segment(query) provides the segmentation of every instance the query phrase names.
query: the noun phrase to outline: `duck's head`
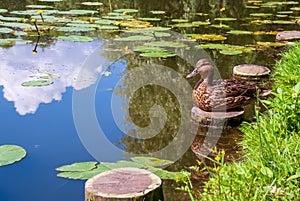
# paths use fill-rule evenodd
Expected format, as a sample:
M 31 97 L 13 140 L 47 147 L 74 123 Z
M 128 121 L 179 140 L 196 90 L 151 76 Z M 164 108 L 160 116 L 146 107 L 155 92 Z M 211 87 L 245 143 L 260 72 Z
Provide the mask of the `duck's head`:
M 213 75 L 214 65 L 212 61 L 208 59 L 200 59 L 196 64 L 196 66 L 194 70 L 189 74 L 185 77 L 187 78 L 191 78 L 197 75 L 198 74 L 200 74 L 202 79 L 205 81 L 205 80 L 209 82 L 212 81 L 213 77 Z

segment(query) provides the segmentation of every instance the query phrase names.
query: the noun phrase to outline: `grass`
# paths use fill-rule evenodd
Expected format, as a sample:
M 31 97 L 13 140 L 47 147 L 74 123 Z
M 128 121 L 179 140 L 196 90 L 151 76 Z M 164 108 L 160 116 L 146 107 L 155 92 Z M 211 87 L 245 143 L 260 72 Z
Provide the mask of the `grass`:
M 267 100 L 260 100 L 263 105 L 268 109 L 264 112 L 259 112 L 259 108 L 256 108 L 256 121 L 252 123 L 243 123 L 241 129 L 244 134 L 244 138 L 240 145 L 246 148 L 243 152 L 243 162 L 236 162 L 229 164 L 220 163 L 215 161 L 220 168 L 210 172 L 209 167 L 205 167 L 212 175 L 210 179 L 204 186 L 204 191 L 201 195 L 201 200 L 284 200 L 300 200 L 300 189 L 299 185 L 300 181 L 300 113 L 300 42 L 299 42 L 287 52 L 282 54 L 282 59 L 275 64 L 275 71 L 272 75 L 275 81 L 273 88 L 273 93 L 274 97 Z

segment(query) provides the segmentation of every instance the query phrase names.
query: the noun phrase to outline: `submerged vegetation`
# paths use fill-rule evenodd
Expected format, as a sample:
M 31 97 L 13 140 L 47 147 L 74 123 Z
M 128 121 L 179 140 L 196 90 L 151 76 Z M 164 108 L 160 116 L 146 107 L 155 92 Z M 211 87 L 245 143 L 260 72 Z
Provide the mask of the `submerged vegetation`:
M 226 164 L 223 163 L 223 154 L 217 156 L 214 160 L 215 167 L 211 168 L 206 166 L 203 170 L 211 172 L 211 177 L 209 181 L 205 183 L 203 191 L 200 196 L 202 200 L 299 200 L 300 190 L 299 186 L 300 170 L 299 160 L 300 156 L 300 149 L 299 145 L 300 137 L 300 97 L 300 43 L 297 43 L 289 52 L 282 54 L 282 59 L 275 66 L 275 72 L 273 76 L 275 83 L 273 87 L 273 97 L 266 100 L 261 100 L 260 103 L 268 109 L 264 112 L 259 112 L 259 108 L 256 106 L 256 121 L 252 123 L 243 123 L 241 129 L 244 134 L 244 138 L 240 145 L 244 147 L 243 156 L 243 161 Z

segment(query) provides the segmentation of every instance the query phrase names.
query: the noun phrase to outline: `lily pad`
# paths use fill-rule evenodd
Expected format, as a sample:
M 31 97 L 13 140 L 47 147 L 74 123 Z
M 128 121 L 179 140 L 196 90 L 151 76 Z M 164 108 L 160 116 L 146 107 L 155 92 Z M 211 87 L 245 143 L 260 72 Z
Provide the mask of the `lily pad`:
M 8 28 L 0 28 L 0 33 L 5 33 L 6 34 L 11 33 L 15 30 Z
M 99 29 L 102 30 L 119 30 L 119 27 L 118 26 L 106 25 L 102 25 L 104 26 L 100 26 Z
M 229 30 L 231 31 L 227 32 L 228 34 L 243 35 L 249 35 L 253 33 L 252 31 L 238 30 Z
M 179 24 L 175 24 L 169 25 L 174 28 L 174 27 L 181 28 L 193 27 L 198 26 L 192 23 L 177 23 Z
M 53 81 L 45 80 L 31 80 L 33 81 L 29 81 L 22 83 L 22 86 L 27 87 L 39 87 L 51 85 L 53 84 Z
M 144 28 L 152 26 L 149 22 L 142 21 L 138 20 L 132 20 L 128 21 L 124 21 L 120 22 L 120 26 L 132 28 Z
M 26 36 L 27 34 L 27 32 L 21 31 L 15 31 L 14 30 L 13 35 L 18 36 Z
M 165 11 L 155 10 L 157 11 L 153 10 L 155 11 L 150 11 L 151 13 L 155 15 L 163 14 L 167 13 Z
M 99 20 L 97 20 L 93 23 L 97 24 L 106 25 L 112 25 L 116 24 L 117 21 L 113 20 L 101 19 Z
M 186 19 L 173 19 L 170 21 L 177 23 L 185 23 L 189 21 Z
M 100 2 L 83 2 L 80 4 L 88 6 L 100 6 L 104 4 Z
M 133 161 L 147 166 L 158 167 L 162 167 L 168 165 L 173 164 L 173 161 L 160 159 L 151 157 L 133 157 L 132 159 Z
M 66 15 L 83 15 L 94 14 L 98 12 L 94 10 L 70 10 L 68 11 L 61 11 L 57 12 L 57 14 Z
M 274 15 L 271 13 L 250 13 L 250 16 L 255 17 L 268 17 Z
M 163 58 L 172 57 L 176 56 L 176 54 L 167 52 L 146 52 L 148 53 L 144 53 L 140 54 L 140 56 L 145 57 L 152 57 Z
M 236 50 L 228 49 L 224 49 L 220 51 L 221 54 L 228 55 L 237 55 L 243 53 L 241 50 Z
M 16 42 L 14 39 L 1 39 L 0 37 L 0 46 L 7 47 L 15 45 L 15 41 Z
M 26 156 L 26 152 L 22 147 L 15 145 L 3 145 L 1 146 L 0 147 L 0 166 L 8 165 L 16 162 L 21 160 L 22 159 Z
M 91 170 L 96 168 L 97 162 L 76 162 L 78 163 L 74 163 L 69 165 L 65 165 L 55 169 L 58 171 L 68 171 L 72 172 L 77 171 L 86 171 Z
M 114 10 L 114 12 L 121 13 L 137 13 L 138 11 L 139 10 L 133 9 L 131 9 L 127 8 L 129 9 L 124 8 L 122 9 L 118 9 Z
M 60 40 L 66 41 L 81 42 L 89 42 L 93 41 L 93 38 L 86 36 L 70 35 L 68 36 L 58 36 L 57 39 Z
M 95 28 L 87 27 L 59 27 L 58 26 L 57 31 L 66 32 L 84 32 L 95 31 Z
M 171 29 L 172 28 L 162 27 L 148 27 L 146 28 L 130 29 L 126 30 L 126 32 L 133 33 L 145 33 L 160 32 L 167 31 Z
M 8 17 L 0 16 L 0 20 L 5 21 L 11 21 L 20 22 L 24 21 L 24 18 L 14 17 Z
M 119 41 L 143 41 L 150 40 L 154 40 L 154 37 L 153 36 L 137 35 L 133 35 L 135 36 L 130 36 L 121 38 L 117 38 L 114 40 Z
M 257 44 L 257 45 L 261 46 L 274 47 L 279 47 L 286 46 L 286 43 L 278 42 L 262 42 L 258 41 Z
M 44 2 L 62 2 L 64 0 L 39 0 L 37 1 Z
M 145 52 L 143 53 L 152 52 L 163 52 L 168 51 L 164 49 L 159 47 L 155 47 L 143 46 L 138 46 L 134 48 L 133 51 L 138 52 Z
M 279 20 L 274 20 L 273 23 L 276 24 L 295 24 L 295 21 Z
M 73 22 L 75 23 L 68 23 L 67 26 L 76 27 L 92 28 L 99 28 L 99 25 L 98 24 L 84 23 L 79 24 L 81 23 L 77 23 Z
M 29 24 L 25 23 L 13 22 L 4 22 L 2 25 L 0 22 L 0 26 L 3 26 L 13 28 L 25 29 L 29 29 L 33 28 L 33 26 Z
M 161 21 L 161 18 L 138 18 L 139 20 L 146 21 L 152 21 L 156 22 L 157 21 Z
M 0 13 L 5 13 L 9 11 L 6 9 L 0 9 Z
M 169 41 L 157 41 L 155 42 L 147 43 L 146 45 L 150 46 L 159 47 L 170 47 L 177 48 L 182 47 L 186 47 L 188 46 L 182 43 L 180 43 Z
M 225 36 L 213 34 L 187 34 L 185 35 L 194 39 L 198 39 L 212 41 L 220 41 L 228 39 Z
M 295 11 L 300 11 L 300 7 L 294 7 L 290 8 L 290 10 Z
M 53 7 L 52 6 L 44 5 L 26 5 L 27 8 L 38 9 L 52 9 Z
M 225 24 L 213 24 L 209 26 L 211 26 L 211 27 L 223 29 L 231 29 L 231 27 Z
M 215 18 L 215 20 L 220 21 L 235 21 L 238 19 L 234 18 L 225 17 L 223 18 Z
M 191 23 L 195 25 L 195 26 L 206 25 L 210 25 L 211 23 L 207 21 L 195 21 Z

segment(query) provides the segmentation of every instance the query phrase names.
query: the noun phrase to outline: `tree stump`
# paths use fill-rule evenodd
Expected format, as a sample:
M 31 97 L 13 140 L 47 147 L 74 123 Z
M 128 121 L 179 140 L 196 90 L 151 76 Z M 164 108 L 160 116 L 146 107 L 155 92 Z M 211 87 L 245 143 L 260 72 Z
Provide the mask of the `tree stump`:
M 245 79 L 259 79 L 262 77 L 267 77 L 270 73 L 271 72 L 270 69 L 264 66 L 262 66 L 251 64 L 243 64 L 236 66 L 233 68 L 233 72 L 234 76 L 238 76 Z
M 133 168 L 118 168 L 99 174 L 88 180 L 85 184 L 85 201 L 130 201 L 134 200 L 136 201 L 141 200 L 149 193 L 157 188 L 161 185 L 161 179 L 154 174 L 148 171 L 143 169 Z

